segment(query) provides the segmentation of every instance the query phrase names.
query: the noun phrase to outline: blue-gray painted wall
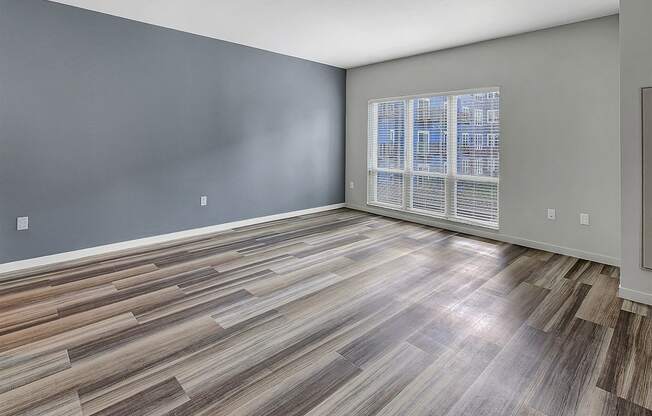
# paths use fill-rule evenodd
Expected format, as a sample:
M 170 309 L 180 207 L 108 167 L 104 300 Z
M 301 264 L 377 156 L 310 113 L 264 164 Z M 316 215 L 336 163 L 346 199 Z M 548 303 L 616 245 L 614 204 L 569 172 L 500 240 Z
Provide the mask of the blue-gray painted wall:
M 345 70 L 264 51 L 39 0 L 0 0 L 0 263 L 238 220 L 344 202 Z M 30 216 L 30 231 L 15 231 L 17 216 Z M 209 195 L 209 207 L 199 207 L 200 195 Z

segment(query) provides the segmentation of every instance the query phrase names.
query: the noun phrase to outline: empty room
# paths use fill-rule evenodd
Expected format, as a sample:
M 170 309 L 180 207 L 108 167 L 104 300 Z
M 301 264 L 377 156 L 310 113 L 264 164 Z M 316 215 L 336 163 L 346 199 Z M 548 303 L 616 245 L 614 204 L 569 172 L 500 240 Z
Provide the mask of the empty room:
M 0 0 L 0 416 L 652 416 L 652 0 L 417 0 L 412 2 L 328 0 Z

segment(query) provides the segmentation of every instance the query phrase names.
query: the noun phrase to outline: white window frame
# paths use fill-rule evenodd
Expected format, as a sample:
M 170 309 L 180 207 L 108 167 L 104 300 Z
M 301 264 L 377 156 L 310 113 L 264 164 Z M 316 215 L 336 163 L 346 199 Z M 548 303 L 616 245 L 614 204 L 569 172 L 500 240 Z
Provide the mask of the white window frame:
M 390 170 L 394 173 L 403 174 L 403 196 L 402 207 L 389 204 L 384 204 L 371 199 L 369 189 L 367 193 L 367 204 L 426 216 L 498 230 L 500 226 L 500 171 L 495 160 L 489 162 L 488 168 L 499 171 L 496 177 L 474 175 L 470 166 L 467 173 L 459 174 L 457 169 L 457 96 L 478 93 L 491 94 L 495 92 L 498 97 L 500 87 L 486 88 L 437 93 L 375 99 L 369 101 L 369 114 L 373 113 L 371 107 L 375 104 L 394 101 L 403 101 L 404 105 L 405 135 L 404 133 L 405 146 L 403 170 L 397 169 Z M 437 96 L 447 96 L 445 107 L 448 114 L 446 140 L 447 146 L 446 173 L 413 171 L 414 115 L 417 105 L 418 99 L 435 97 Z M 475 182 L 496 183 L 496 209 L 497 219 L 496 223 L 456 217 L 456 205 L 455 189 L 457 182 L 466 180 Z M 414 176 L 423 176 L 440 177 L 444 179 L 446 208 L 443 215 L 411 208 L 411 196 L 412 180 Z M 369 154 L 375 154 L 375 140 L 373 136 L 375 129 L 370 123 L 368 132 L 368 156 L 369 164 L 368 169 L 369 175 L 368 186 L 374 180 L 379 169 L 375 166 L 378 160 L 370 161 Z M 461 113 L 466 112 L 473 118 L 467 121 L 473 125 L 477 125 L 476 112 L 465 106 L 461 108 Z M 495 139 L 494 143 L 499 146 L 497 142 L 499 134 L 490 133 Z M 484 113 L 481 109 L 482 114 L 484 123 Z M 500 123 L 499 117 L 496 124 Z

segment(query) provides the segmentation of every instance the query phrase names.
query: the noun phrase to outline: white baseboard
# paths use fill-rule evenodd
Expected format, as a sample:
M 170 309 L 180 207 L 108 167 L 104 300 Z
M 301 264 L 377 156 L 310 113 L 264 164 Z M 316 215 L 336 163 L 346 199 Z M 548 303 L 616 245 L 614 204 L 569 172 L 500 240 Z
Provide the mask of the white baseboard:
M 619 297 L 636 302 L 649 305 L 652 305 L 652 293 L 641 292 L 636 290 L 625 288 L 621 286 L 619 288 Z
M 28 269 L 33 269 L 90 257 L 156 244 L 228 230 L 235 228 L 252 225 L 336 209 L 345 207 L 344 203 L 336 204 L 289 212 L 254 218 L 177 232 L 99 246 L 35 258 L 0 264 L 0 274 L 15 272 Z
M 574 257 L 610 265 L 620 266 L 620 259 L 602 254 L 589 252 L 562 246 L 502 234 L 494 230 L 486 230 L 476 227 L 442 221 L 433 218 L 370 206 L 362 206 L 351 204 L 346 204 L 348 208 L 352 209 L 403 220 L 450 230 L 509 243 Z

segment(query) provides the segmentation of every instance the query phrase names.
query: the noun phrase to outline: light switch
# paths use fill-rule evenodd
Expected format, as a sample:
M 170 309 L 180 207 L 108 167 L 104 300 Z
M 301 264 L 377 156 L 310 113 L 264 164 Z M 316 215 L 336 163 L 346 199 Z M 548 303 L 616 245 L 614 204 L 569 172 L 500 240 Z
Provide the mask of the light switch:
M 201 196 L 200 199 L 200 205 L 203 206 L 207 206 L 207 196 Z

